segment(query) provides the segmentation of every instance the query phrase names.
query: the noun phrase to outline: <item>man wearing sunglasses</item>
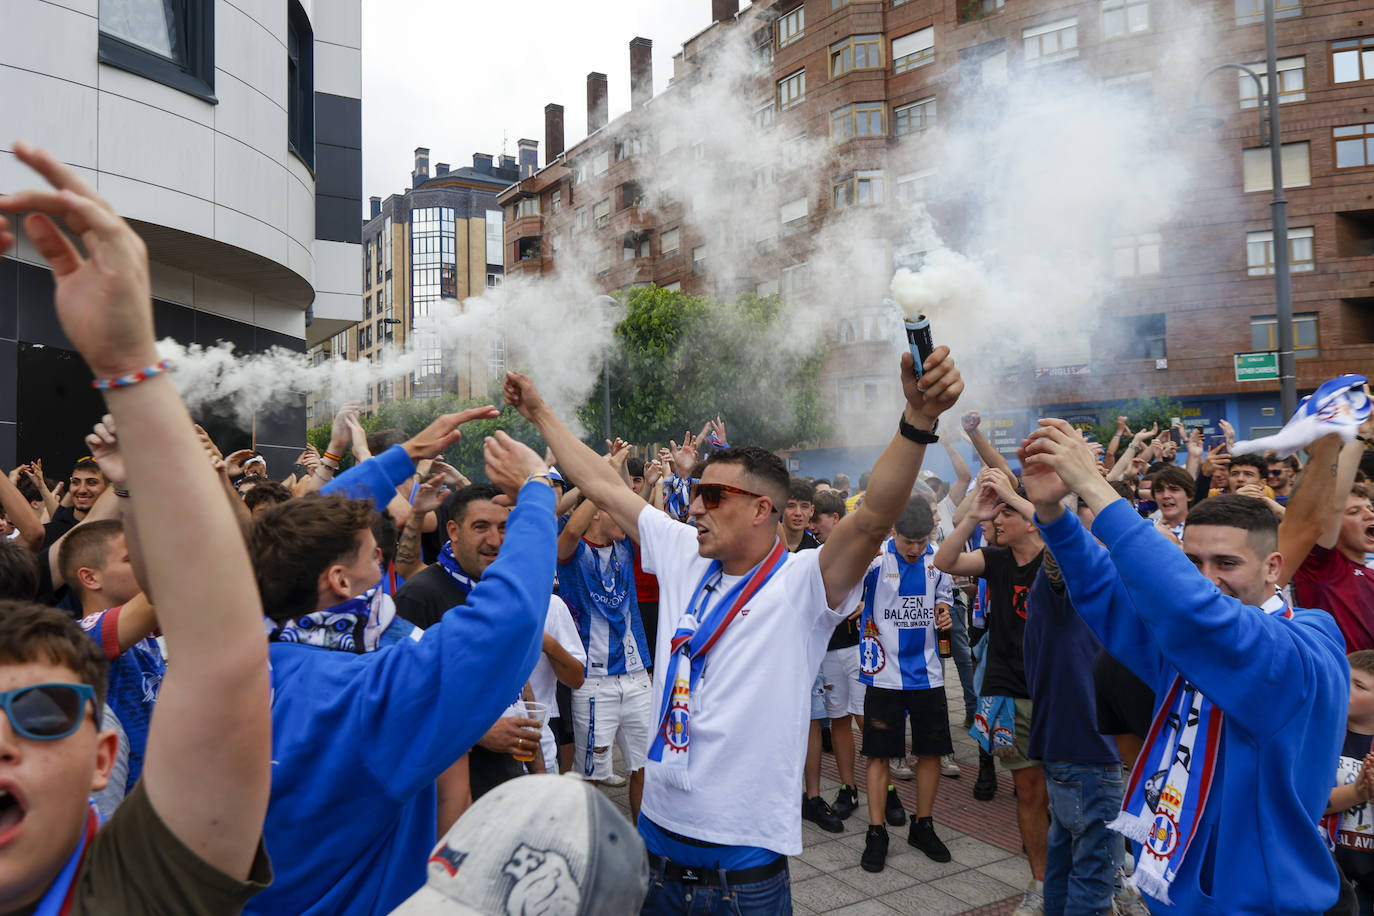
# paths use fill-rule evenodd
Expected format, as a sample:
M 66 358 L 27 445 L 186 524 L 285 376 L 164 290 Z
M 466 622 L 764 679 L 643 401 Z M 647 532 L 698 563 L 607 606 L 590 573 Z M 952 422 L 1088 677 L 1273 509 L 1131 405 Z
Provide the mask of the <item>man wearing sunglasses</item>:
M 790 913 L 791 903 L 787 856 L 801 853 L 801 814 L 795 792 L 801 779 L 809 715 L 810 690 L 833 630 L 857 604 L 861 579 L 908 498 L 940 414 L 953 406 L 964 386 L 947 348 L 940 347 L 926 361 L 919 381 L 910 354 L 902 354 L 900 372 L 906 403 L 895 435 L 872 471 L 864 503 L 836 525 L 822 549 L 788 554 L 776 534 L 780 510 L 787 502 L 789 477 L 781 459 L 759 448 L 737 447 L 714 452 L 701 472 L 688 510 L 694 525 L 685 525 L 650 507 L 552 413 L 529 378 L 513 371 L 506 375 L 505 400 L 535 424 L 565 470 L 618 525 L 639 531 L 644 568 L 660 577 L 660 614 L 654 684 L 656 734 L 649 749 L 639 828 L 649 850 L 653 882 L 644 913 L 681 912 L 689 899 L 694 912 Z M 677 467 L 678 475 L 690 476 L 696 467 Z

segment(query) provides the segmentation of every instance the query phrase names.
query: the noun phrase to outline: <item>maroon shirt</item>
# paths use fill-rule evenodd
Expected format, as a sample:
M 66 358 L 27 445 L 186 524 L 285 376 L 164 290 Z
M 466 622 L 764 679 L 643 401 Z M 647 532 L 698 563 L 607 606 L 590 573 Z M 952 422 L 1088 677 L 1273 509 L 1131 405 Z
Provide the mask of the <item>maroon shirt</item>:
M 1347 653 L 1367 649 L 1374 649 L 1374 571 L 1353 562 L 1336 549 L 1314 546 L 1293 578 L 1299 606 L 1325 610 L 1332 615 L 1345 638 Z

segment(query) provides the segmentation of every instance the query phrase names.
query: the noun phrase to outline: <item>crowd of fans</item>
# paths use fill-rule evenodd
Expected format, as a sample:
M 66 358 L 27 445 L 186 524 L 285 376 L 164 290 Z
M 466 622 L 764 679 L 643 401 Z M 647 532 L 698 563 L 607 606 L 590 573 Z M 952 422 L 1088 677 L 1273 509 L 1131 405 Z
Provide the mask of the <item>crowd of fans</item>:
M 862 806 L 868 825 L 855 863 L 871 874 L 885 870 L 892 827 L 908 827 L 907 842 L 937 863 L 952 859 L 934 824 L 935 799 L 961 774 L 952 739 L 960 722 L 981 748 L 969 804 L 993 798 L 1007 769 L 1031 880 L 1016 914 L 1371 912 L 1374 879 L 1374 524 L 1368 388 L 1357 375 L 1332 380 L 1304 404 L 1304 440 L 1271 453 L 1195 428 L 1131 430 L 1123 416 L 1105 447 L 1058 419 L 1042 419 L 1011 462 L 983 436 L 978 413 L 953 414 L 964 380 L 944 347 L 916 374 L 909 354 L 899 365 L 906 404 L 890 444 L 857 481 L 793 478 L 776 454 L 728 441 L 722 417 L 651 454 L 617 439 L 594 452 L 544 402 L 533 379 L 511 371 L 503 393 L 550 447 L 543 456 L 500 432 L 485 440 L 480 484 L 439 458 L 489 406 L 441 417 L 419 434 L 364 433 L 353 406 L 337 415 L 326 450 L 306 449 L 295 474 L 277 482 L 251 450 L 224 454 L 187 413 L 154 347 L 146 252 L 137 235 L 74 173 L 44 152 L 17 143 L 16 154 L 51 186 L 0 197 L 54 271 L 57 317 L 104 392 L 109 411 L 84 439 L 89 453 L 55 482 L 37 458 L 0 477 L 0 913 L 790 913 L 789 857 L 802 852 L 802 820 L 836 833 Z M 920 470 L 926 449 L 938 442 L 951 460 L 952 481 Z M 820 795 L 822 754 L 833 753 L 842 786 L 832 801 Z M 627 785 L 632 826 L 597 786 Z M 916 809 L 908 813 L 890 780 L 916 779 Z M 954 443 L 963 438 L 978 458 L 975 474 Z M 15 234 L 0 217 L 0 254 Z

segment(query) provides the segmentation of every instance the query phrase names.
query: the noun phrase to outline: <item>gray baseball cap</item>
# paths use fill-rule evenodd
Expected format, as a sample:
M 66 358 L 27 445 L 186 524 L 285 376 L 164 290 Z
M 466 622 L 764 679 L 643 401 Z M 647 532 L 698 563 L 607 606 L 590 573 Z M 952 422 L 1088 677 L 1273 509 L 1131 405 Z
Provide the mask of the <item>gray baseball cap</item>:
M 599 790 L 575 776 L 533 775 L 507 781 L 483 796 L 445 834 L 429 858 L 427 883 L 392 912 L 394 916 L 454 916 L 460 914 L 503 916 L 537 912 L 551 916 L 598 914 L 632 916 L 639 913 L 650 882 L 644 843 L 633 826 Z

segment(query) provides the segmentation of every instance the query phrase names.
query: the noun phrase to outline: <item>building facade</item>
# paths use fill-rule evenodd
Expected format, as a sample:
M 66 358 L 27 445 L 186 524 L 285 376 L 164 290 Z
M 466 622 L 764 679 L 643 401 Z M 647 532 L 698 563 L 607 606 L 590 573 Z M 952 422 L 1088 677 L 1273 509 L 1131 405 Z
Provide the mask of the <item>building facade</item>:
M 899 214 L 941 176 L 912 164 L 941 126 L 959 122 L 962 98 L 1012 83 L 1037 68 L 1068 68 L 1108 85 L 1147 95 L 1170 79 L 1169 51 L 1203 21 L 1212 63 L 1264 64 L 1263 0 L 1212 0 L 1199 4 L 1130 0 L 762 0 L 740 9 L 735 0 L 712 0 L 710 24 L 675 55 L 673 81 L 658 98 L 648 98 L 640 49 L 631 43 L 631 111 L 607 123 L 604 74 L 588 77 L 588 138 L 563 150 L 561 108 L 550 122 L 549 164 L 502 195 L 507 230 L 506 263 L 510 274 L 557 271 L 560 249 L 589 244 L 598 281 L 608 292 L 647 282 L 696 294 L 796 293 L 817 287 L 815 243 L 826 227 L 859 207 Z M 1237 378 L 1236 356 L 1276 348 L 1268 149 L 1260 145 L 1255 84 L 1229 70 L 1208 79 L 1203 94 L 1225 101 L 1212 180 L 1192 198 L 1188 211 L 1151 234 L 1110 240 L 1113 280 L 1088 352 L 1072 369 L 1028 362 L 998 376 L 999 403 L 985 406 L 999 446 L 1013 448 L 1040 414 L 1102 415 L 1134 397 L 1160 395 L 1183 401 L 1185 422 L 1213 431 L 1224 417 L 1246 436 L 1279 426 L 1277 379 Z M 1374 359 L 1374 130 L 1366 108 L 1374 85 L 1374 21 L 1359 0 L 1277 0 L 1281 114 L 1300 393 Z M 755 121 L 759 133 L 785 136 L 777 162 L 743 164 L 741 180 L 781 185 L 775 219 L 756 229 L 748 213 L 713 227 L 690 218 L 695 202 L 644 192 L 642 174 L 665 174 L 664 159 L 701 155 L 693 138 L 674 138 L 671 148 L 653 133 L 653 108 L 715 67 L 714 50 L 743 36 L 757 63 Z M 885 436 L 901 394 L 892 378 L 870 368 L 892 352 L 883 321 L 867 305 L 882 293 L 865 290 L 835 307 L 822 383 L 838 417 L 874 419 L 872 439 L 838 438 L 809 453 L 805 473 L 861 470 Z M 901 220 L 893 219 L 891 236 L 875 239 L 866 273 L 886 278 L 903 260 Z M 828 142 L 828 155 L 797 168 L 788 162 L 789 140 Z M 721 278 L 715 266 L 724 250 L 750 249 L 748 269 Z M 1172 131 L 1187 113 L 1161 111 L 1160 131 Z M 946 201 L 939 215 L 957 233 L 961 215 Z
M 161 4 L 87 0 L 10 0 L 4 10 L 6 40 L 0 51 L 0 119 L 11 136 L 44 146 L 78 170 L 139 232 L 149 249 L 156 332 L 189 345 L 230 341 L 243 354 L 279 346 L 305 353 L 308 342 L 356 320 L 360 310 L 361 114 L 361 12 L 358 0 L 243 4 L 206 0 Z M 61 331 L 52 306 L 52 277 L 23 236 L 0 269 L 0 465 L 40 457 L 64 463 L 82 453 L 82 439 L 104 411 L 100 396 L 89 388 L 90 375 Z M 274 473 L 287 473 L 305 441 L 304 397 L 282 408 L 262 411 L 249 429 L 209 412 L 198 417 L 226 449 L 254 445 L 268 458 Z M 0 145 L 0 191 L 29 187 L 37 178 Z

